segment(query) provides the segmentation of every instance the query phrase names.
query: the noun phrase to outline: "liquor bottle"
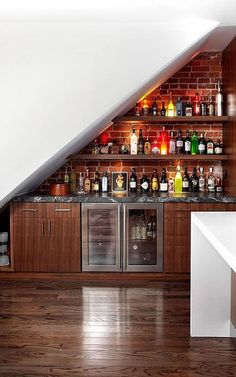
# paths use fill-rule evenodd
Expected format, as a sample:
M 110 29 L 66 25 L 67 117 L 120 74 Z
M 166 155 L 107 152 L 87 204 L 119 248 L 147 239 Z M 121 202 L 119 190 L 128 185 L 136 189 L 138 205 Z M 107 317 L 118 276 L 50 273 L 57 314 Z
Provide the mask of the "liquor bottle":
M 87 167 L 86 171 L 86 175 L 84 181 L 84 189 L 85 193 L 89 193 L 91 189 L 91 181 L 89 177 L 89 170 Z
M 136 103 L 136 105 L 134 109 L 134 115 L 136 116 L 140 116 L 140 107 L 138 103 Z
M 129 188 L 130 192 L 136 192 L 137 190 L 137 178 L 135 170 L 135 168 L 132 168 L 132 169 L 129 182 Z
M 215 179 L 213 173 L 213 169 L 211 166 L 209 169 L 209 173 L 207 181 L 207 186 L 208 192 L 215 192 Z
M 198 141 L 198 153 L 201 154 L 201 155 L 206 153 L 206 142 L 204 136 L 204 135 L 202 132 Z
M 173 180 L 172 176 L 170 176 L 168 184 L 168 192 L 170 193 L 174 193 L 174 178 Z
M 151 144 L 149 140 L 149 136 L 148 135 L 144 144 L 144 154 L 146 155 L 150 155 L 151 153 Z
M 182 97 L 178 97 L 177 99 L 176 106 L 176 116 L 183 116 L 183 104 L 181 98 Z
M 198 152 L 198 139 L 196 131 L 194 131 L 191 139 L 191 155 L 196 155 Z
M 141 193 L 147 193 L 149 190 L 149 180 L 144 172 L 144 170 L 142 176 L 140 183 L 140 189 Z
M 189 130 L 186 131 L 186 136 L 184 140 L 184 153 L 187 154 L 191 154 L 191 139 L 189 135 Z
M 120 153 L 123 154 L 128 154 L 129 152 L 129 147 L 127 143 L 126 144 L 126 139 L 124 138 L 121 146 L 120 147 Z
M 203 167 L 200 167 L 199 184 L 199 190 L 200 192 L 204 192 L 205 190 L 205 180 L 204 171 Z
M 108 192 L 108 175 L 106 171 L 104 171 L 103 174 L 101 182 L 101 191 L 104 193 Z
M 176 153 L 178 154 L 182 154 L 183 152 L 184 147 L 183 149 L 184 144 L 183 139 L 181 134 L 181 130 L 179 128 L 178 133 L 176 140 Z
M 210 116 L 214 116 L 215 114 L 215 107 L 213 101 L 213 97 L 211 96 L 209 96 L 209 99 L 207 107 L 207 115 Z
M 83 194 L 85 193 L 84 190 L 84 182 L 83 175 L 80 171 L 79 175 L 78 184 L 78 189 L 77 193 L 79 194 Z
M 197 171 L 196 168 L 193 168 L 193 170 L 192 174 L 190 178 L 190 190 L 193 192 L 198 192 L 199 188 L 199 179 L 197 175 Z
M 200 115 L 202 116 L 206 116 L 207 114 L 207 106 L 205 101 L 205 97 L 203 96 L 201 97 L 200 108 Z
M 222 193 L 223 191 L 222 179 L 219 177 L 216 178 L 215 192 L 218 193 Z
M 168 140 L 168 136 L 167 132 L 165 128 L 165 125 L 164 127 L 163 125 L 162 130 L 160 134 L 160 151 L 161 155 L 167 155 Z
M 193 112 L 194 116 L 199 116 L 200 114 L 200 109 L 199 96 L 197 92 L 195 95 L 193 108 Z
M 174 115 L 174 105 L 172 99 L 172 92 L 170 92 L 168 105 L 167 110 L 167 114 L 169 117 L 173 117 Z
M 151 220 L 152 222 L 152 238 L 155 239 L 157 235 L 156 219 L 156 217 L 154 216 L 152 216 Z
M 142 133 L 142 129 L 139 130 L 139 135 L 137 149 L 138 154 L 144 154 L 144 141 Z
M 216 155 L 217 154 L 218 155 L 223 153 L 223 145 L 220 141 L 220 139 L 218 139 L 215 145 L 214 151 Z
M 153 171 L 151 179 L 151 189 L 153 192 L 157 192 L 158 190 L 158 186 L 159 186 L 158 182 L 158 178 L 157 171 L 156 169 L 153 169 Z
M 71 194 L 75 194 L 77 189 L 77 175 L 75 171 L 74 167 L 72 167 L 72 171 L 71 171 L 69 180 L 70 184 L 70 192 Z
M 185 169 L 182 181 L 182 191 L 185 192 L 189 192 L 190 184 L 190 180 L 187 170 L 186 166 Z
M 69 183 L 70 181 L 70 179 L 68 171 L 68 166 L 66 163 L 65 168 L 65 170 L 63 178 L 63 182 L 65 183 Z
M 155 98 L 154 96 L 151 110 L 152 112 L 152 116 L 157 116 L 158 114 L 158 107 L 156 99 L 156 96 Z
M 222 116 L 223 114 L 223 97 L 221 85 L 220 81 L 218 81 L 217 84 L 217 93 L 215 99 L 215 115 L 218 116 Z
M 168 192 L 168 183 L 166 174 L 166 170 L 164 167 L 162 170 L 162 173 L 160 181 L 160 190 L 158 191 L 163 192 Z
M 165 104 L 166 103 L 162 102 L 162 107 L 160 113 L 161 116 L 166 116 L 166 113 Z
M 157 141 L 158 140 L 154 140 L 154 141 L 151 146 L 151 150 L 152 154 L 156 155 L 157 154 L 160 152 Z
M 148 116 L 149 114 L 149 108 L 148 103 L 146 97 L 143 101 L 142 106 L 142 113 L 144 116 Z
M 131 155 L 137 155 L 137 136 L 135 132 L 136 132 L 135 128 L 133 128 L 132 133 L 130 147 L 130 151 Z
M 174 133 L 172 130 L 170 133 L 169 148 L 169 154 L 175 154 L 176 152 L 176 141 L 174 137 Z
M 97 139 L 95 139 L 92 145 L 92 154 L 94 155 L 98 155 L 100 152 L 100 150 Z
M 93 181 L 93 192 L 95 193 L 99 193 L 100 185 L 99 173 L 97 170 L 95 173 L 95 177 Z
M 189 97 L 185 106 L 185 116 L 191 116 L 193 115 L 193 111 L 192 106 L 190 101 L 190 97 Z
M 178 165 L 176 169 L 177 171 L 175 177 L 174 183 L 174 187 L 175 193 L 182 193 L 182 180 L 181 169 L 179 165 Z
M 209 156 L 210 155 L 214 154 L 214 144 L 212 140 L 210 139 L 208 139 L 206 146 L 206 152 Z

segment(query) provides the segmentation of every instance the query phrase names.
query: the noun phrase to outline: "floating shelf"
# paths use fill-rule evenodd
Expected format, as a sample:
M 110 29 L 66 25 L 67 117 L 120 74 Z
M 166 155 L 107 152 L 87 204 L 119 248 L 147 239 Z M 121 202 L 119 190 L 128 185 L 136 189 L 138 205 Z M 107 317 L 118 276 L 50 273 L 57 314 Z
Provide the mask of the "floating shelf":
M 115 123 L 191 123 L 218 123 L 225 122 L 229 120 L 229 116 L 199 116 L 185 117 L 187 116 L 179 117 L 171 117 L 165 116 L 167 117 L 155 116 L 123 116 L 121 117 L 117 117 L 113 119 L 114 124 Z
M 77 154 L 75 155 L 70 155 L 67 159 L 76 160 L 96 160 L 100 161 L 119 160 L 127 160 L 125 161 L 134 160 L 141 160 L 139 161 L 146 160 L 188 160 L 215 161 L 219 161 L 228 160 L 229 156 L 224 154 L 220 155 L 194 155 L 196 156 L 188 155 L 177 154 L 171 155 L 164 155 L 166 156 L 160 155 L 140 155 L 118 154 L 101 154 L 97 155 L 87 154 Z

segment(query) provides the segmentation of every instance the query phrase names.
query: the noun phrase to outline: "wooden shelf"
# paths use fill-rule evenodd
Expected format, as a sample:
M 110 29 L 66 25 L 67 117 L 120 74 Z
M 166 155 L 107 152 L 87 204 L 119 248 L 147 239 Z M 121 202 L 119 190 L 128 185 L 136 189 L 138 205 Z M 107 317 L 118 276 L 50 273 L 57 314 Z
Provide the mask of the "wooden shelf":
M 76 155 L 71 155 L 67 158 L 73 160 L 86 160 L 84 161 L 93 160 L 101 161 L 118 160 L 127 160 L 125 161 L 134 160 L 141 160 L 139 161 L 146 160 L 191 160 L 212 161 L 219 161 L 228 160 L 230 156 L 224 154 L 220 155 L 194 155 L 196 156 L 188 155 L 177 154 L 171 155 L 145 155 L 113 154 L 101 154 L 97 155 L 87 154 L 78 154 Z
M 13 271 L 13 267 L 12 269 L 11 265 L 7 265 L 9 266 L 0 266 L 0 272 L 8 272 Z
M 169 116 L 164 117 L 158 116 L 123 116 L 121 117 L 117 117 L 113 119 L 114 124 L 115 123 L 191 123 L 220 123 L 225 122 L 229 120 L 229 116 L 199 116 L 185 117 L 187 116 L 179 117 L 167 117 Z

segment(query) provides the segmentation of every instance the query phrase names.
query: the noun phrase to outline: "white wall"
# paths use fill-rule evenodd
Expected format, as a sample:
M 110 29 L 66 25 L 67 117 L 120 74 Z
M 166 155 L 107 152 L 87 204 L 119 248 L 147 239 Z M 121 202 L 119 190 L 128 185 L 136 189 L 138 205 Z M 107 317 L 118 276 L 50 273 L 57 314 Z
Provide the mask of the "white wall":
M 161 21 L 158 13 L 159 22 L 154 21 L 155 17 L 147 18 L 143 17 L 141 23 L 142 8 L 136 8 L 133 16 L 136 20 L 118 20 L 119 14 L 113 12 L 114 22 L 101 22 L 100 16 L 92 22 L 83 22 L 83 17 L 75 22 L 52 20 L 32 22 L 21 20 L 4 20 L 0 25 L 0 125 L 1 131 L 0 164 L 0 206 L 17 193 L 26 191 L 35 187 L 61 165 L 68 154 L 80 149 L 106 126 L 115 115 L 127 106 L 132 106 L 139 97 L 149 88 L 162 82 L 196 53 L 198 52 L 205 36 L 217 25 L 217 21 L 191 18 L 170 22 Z

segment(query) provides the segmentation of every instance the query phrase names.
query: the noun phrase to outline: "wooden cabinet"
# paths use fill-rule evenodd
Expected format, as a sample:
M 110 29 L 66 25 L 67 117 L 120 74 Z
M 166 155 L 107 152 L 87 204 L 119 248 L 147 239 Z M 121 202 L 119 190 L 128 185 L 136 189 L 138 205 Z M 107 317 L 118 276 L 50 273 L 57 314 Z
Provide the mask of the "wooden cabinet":
M 80 204 L 75 203 L 71 204 L 62 203 L 58 204 L 54 203 L 14 203 L 11 208 L 12 223 L 11 236 L 11 242 L 12 252 L 14 259 L 14 271 L 47 272 L 80 272 L 80 252 Z
M 164 273 L 186 273 L 190 272 L 190 244 L 191 222 L 191 212 L 196 211 L 236 211 L 236 204 L 230 203 L 166 203 L 164 206 Z

